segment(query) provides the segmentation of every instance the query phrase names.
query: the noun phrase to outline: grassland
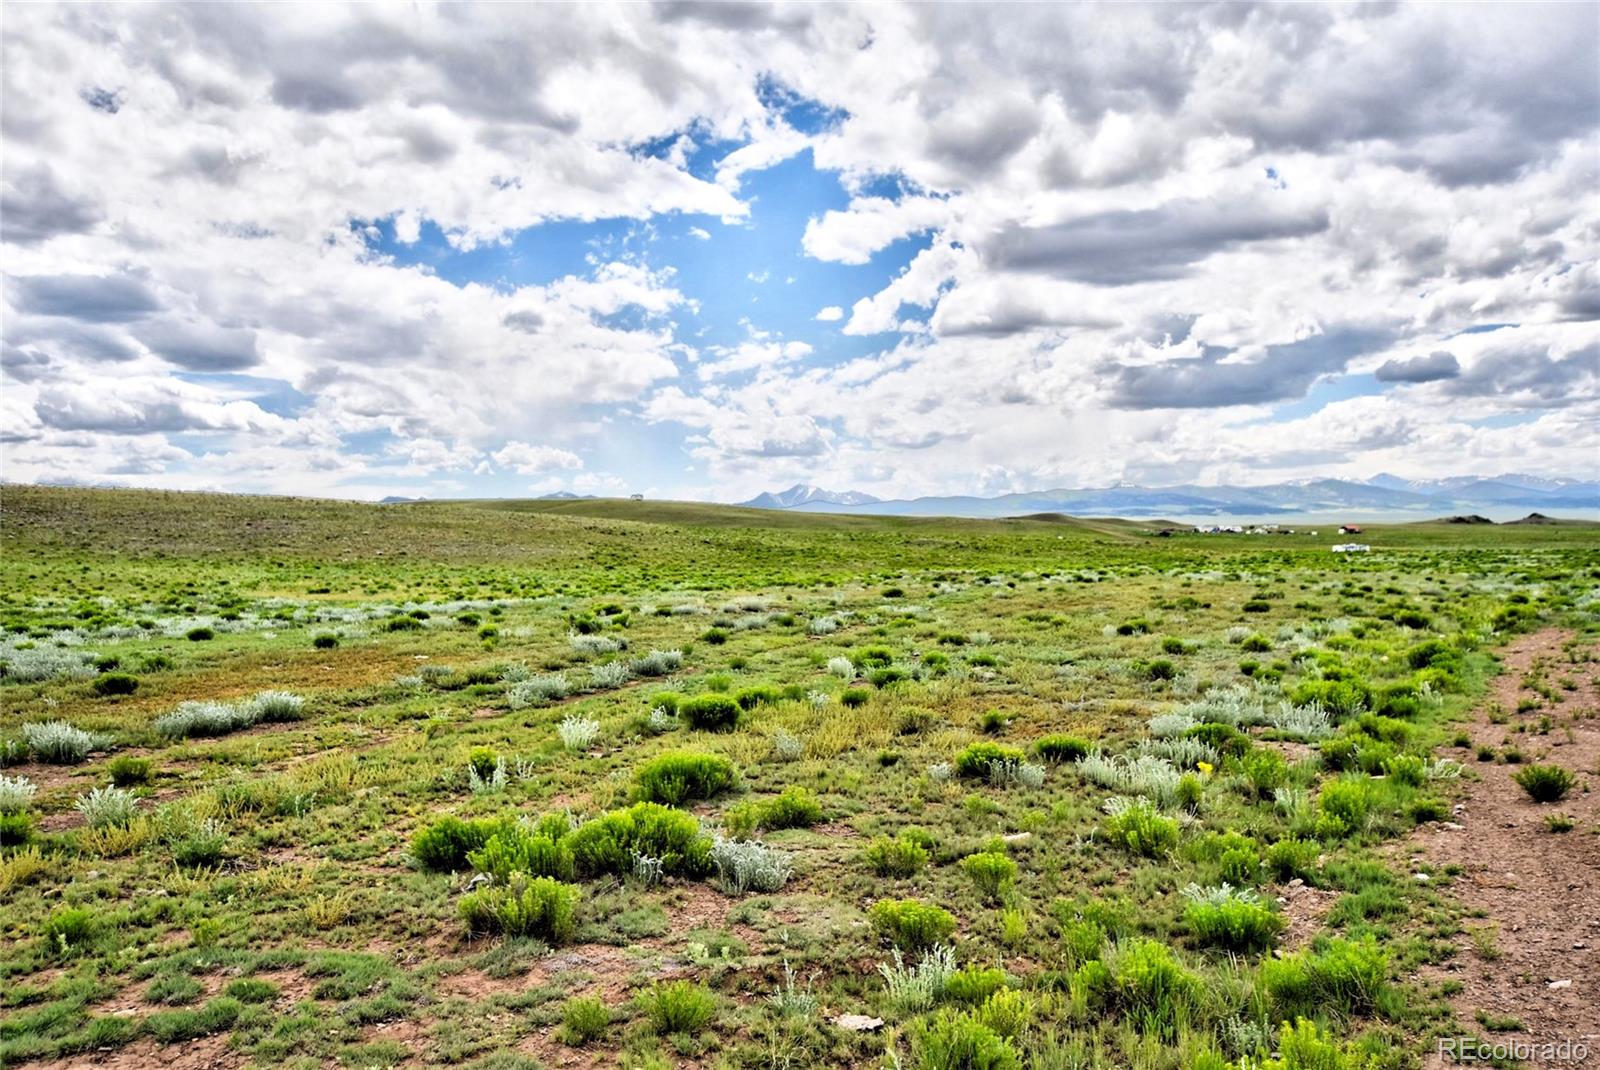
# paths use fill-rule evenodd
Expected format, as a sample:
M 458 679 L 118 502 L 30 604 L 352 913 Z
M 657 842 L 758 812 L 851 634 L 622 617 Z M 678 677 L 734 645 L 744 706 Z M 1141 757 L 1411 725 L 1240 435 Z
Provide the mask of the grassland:
M 1416 871 L 1394 847 L 1417 828 L 1445 821 L 1480 757 L 1453 728 L 1484 694 L 1501 644 L 1532 629 L 1567 628 L 1561 658 L 1590 665 L 1600 624 L 1600 536 L 1593 527 L 1413 525 L 1368 528 L 1371 555 L 1331 555 L 1328 536 L 1161 536 L 1160 526 L 1109 520 L 962 521 L 797 515 L 652 502 L 468 502 L 370 506 L 288 499 L 6 487 L 0 497 L 0 759 L 0 1064 L 91 1054 L 112 1065 L 485 1066 L 1334 1067 L 1410 1067 L 1453 1022 L 1448 984 L 1424 978 L 1459 954 L 1465 931 L 1451 868 Z M 1595 696 L 1551 687 L 1525 711 L 1527 750 L 1593 712 Z M 843 1029 L 842 1014 L 882 1023 Z

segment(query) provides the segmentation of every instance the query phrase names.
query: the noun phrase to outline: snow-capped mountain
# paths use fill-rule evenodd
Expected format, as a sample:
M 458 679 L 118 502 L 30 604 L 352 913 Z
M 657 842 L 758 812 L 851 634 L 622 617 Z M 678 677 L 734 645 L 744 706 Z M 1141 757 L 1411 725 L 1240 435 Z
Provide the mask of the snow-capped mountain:
M 826 490 L 812 485 L 796 484 L 786 490 L 775 492 L 765 492 L 750 500 L 739 504 L 750 507 L 774 509 L 789 509 L 811 505 L 852 507 L 876 503 L 879 499 L 864 493 L 851 491 L 839 492 Z
M 1333 479 L 1315 479 L 1258 486 L 1190 485 L 1154 487 L 1120 484 L 1098 488 L 1058 488 L 988 497 L 947 496 L 884 500 L 857 492 L 829 492 L 801 484 L 782 492 L 764 494 L 743 504 L 763 508 L 878 515 L 977 517 L 1002 517 L 1054 512 L 1083 516 L 1198 518 L 1208 517 L 1418 519 L 1475 513 L 1506 520 L 1534 511 L 1577 517 L 1600 517 L 1600 483 L 1507 476 L 1490 479 L 1473 476 L 1427 481 L 1405 481 L 1392 476 L 1378 476 L 1363 482 Z

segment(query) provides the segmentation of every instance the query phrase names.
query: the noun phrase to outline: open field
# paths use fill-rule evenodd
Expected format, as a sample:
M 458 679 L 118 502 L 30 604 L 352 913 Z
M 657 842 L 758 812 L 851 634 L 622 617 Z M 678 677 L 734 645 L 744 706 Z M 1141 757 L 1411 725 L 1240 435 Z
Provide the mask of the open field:
M 1332 555 L 1333 536 L 1160 536 L 1160 525 L 1108 520 L 967 521 L 845 517 L 631 501 L 423 503 L 382 507 L 307 500 L 5 487 L 0 518 L 0 1064 L 148 1066 L 808 1067 L 1408 1067 L 1430 1060 L 1438 1036 L 1600 1035 L 1594 867 L 1600 854 L 1600 526 L 1369 526 L 1370 555 Z M 1514 880 L 1482 854 L 1517 851 Z

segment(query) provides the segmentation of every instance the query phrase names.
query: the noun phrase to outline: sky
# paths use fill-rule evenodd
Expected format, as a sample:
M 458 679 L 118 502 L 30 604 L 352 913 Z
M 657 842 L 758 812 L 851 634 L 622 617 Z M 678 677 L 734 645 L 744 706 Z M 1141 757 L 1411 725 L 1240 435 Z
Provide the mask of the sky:
M 8 5 L 3 18 L 0 190 L 0 475 L 10 481 L 125 485 L 356 498 L 624 494 L 734 501 L 798 482 L 896 497 L 1099 486 L 1510 473 L 1588 479 L 1600 476 L 1600 25 L 1591 5 L 778 5 L 684 1 L 627 5 Z

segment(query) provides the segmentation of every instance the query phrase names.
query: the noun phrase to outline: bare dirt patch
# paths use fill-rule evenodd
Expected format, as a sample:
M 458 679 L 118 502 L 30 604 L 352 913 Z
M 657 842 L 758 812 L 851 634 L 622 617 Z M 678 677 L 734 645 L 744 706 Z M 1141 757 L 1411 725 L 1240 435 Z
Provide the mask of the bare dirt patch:
M 1296 878 L 1280 889 L 1277 896 L 1287 923 L 1281 942 L 1286 949 L 1295 950 L 1308 945 L 1323 928 L 1323 920 L 1340 893 L 1307 886 L 1302 879 Z
M 164 1070 L 227 1070 L 245 1065 L 247 1059 L 243 1054 L 228 1047 L 229 1035 L 225 1033 L 165 1046 L 144 1039 L 113 1051 L 90 1052 L 50 1061 L 18 1064 L 18 1070 L 48 1066 L 53 1070 L 146 1070 L 152 1067 L 160 1067 Z
M 1562 765 L 1578 775 L 1578 785 L 1562 803 L 1534 804 L 1512 778 L 1519 765 L 1473 761 L 1452 821 L 1421 827 L 1404 847 L 1435 866 L 1458 865 L 1462 871 L 1452 890 L 1471 914 L 1466 928 L 1484 931 L 1480 940 L 1465 932 L 1460 939 L 1461 953 L 1440 969 L 1427 971 L 1430 979 L 1459 981 L 1463 990 L 1450 998 L 1463 1031 L 1496 1042 L 1582 1040 L 1594 1051 L 1600 1044 L 1600 801 L 1600 720 L 1595 717 L 1600 664 L 1587 660 L 1574 664 L 1568 654 L 1571 635 L 1554 629 L 1519 638 L 1503 651 L 1504 673 L 1493 682 L 1490 697 L 1465 728 L 1474 743 L 1500 748 L 1512 740 L 1528 760 Z M 1524 681 L 1542 675 L 1577 682 L 1538 709 L 1516 714 L 1519 702 L 1534 696 Z M 1548 733 L 1512 731 L 1518 722 L 1534 722 L 1546 714 L 1555 722 Z M 1568 816 L 1575 824 L 1571 832 L 1551 832 L 1545 820 L 1554 813 Z M 1519 1028 L 1492 1032 L 1477 1018 L 1481 1015 Z M 1428 1066 L 1447 1065 L 1436 1055 L 1429 1055 Z M 1509 717 L 1508 723 L 1492 723 L 1491 714 Z M 1527 1065 L 1551 1065 L 1535 1057 Z

